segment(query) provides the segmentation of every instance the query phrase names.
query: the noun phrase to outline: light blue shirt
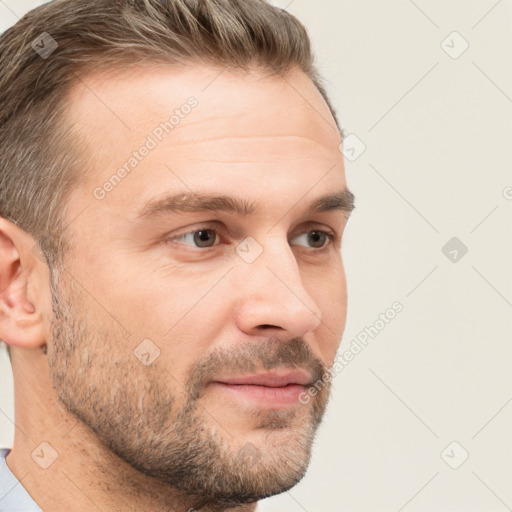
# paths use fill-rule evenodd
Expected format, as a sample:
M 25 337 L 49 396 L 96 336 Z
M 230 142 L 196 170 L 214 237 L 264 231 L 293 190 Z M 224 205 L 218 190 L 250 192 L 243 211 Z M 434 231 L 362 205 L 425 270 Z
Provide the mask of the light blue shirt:
M 4 448 L 0 450 L 0 512 L 42 512 L 42 511 L 10 469 L 6 462 L 6 457 L 12 449 Z

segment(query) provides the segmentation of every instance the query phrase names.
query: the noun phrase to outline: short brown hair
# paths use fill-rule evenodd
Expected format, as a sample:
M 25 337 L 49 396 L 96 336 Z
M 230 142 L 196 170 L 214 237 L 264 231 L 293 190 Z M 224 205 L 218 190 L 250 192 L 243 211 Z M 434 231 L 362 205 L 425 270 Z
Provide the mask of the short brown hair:
M 8 218 L 36 238 L 51 268 L 61 260 L 66 244 L 63 221 L 66 196 L 80 180 L 79 168 L 84 156 L 73 150 L 79 146 L 80 134 L 76 128 L 64 122 L 67 92 L 87 71 L 113 69 L 150 61 L 185 65 L 191 62 L 204 62 L 243 70 L 253 63 L 280 74 L 297 65 L 312 81 L 328 105 L 342 139 L 344 135 L 314 63 L 314 57 L 306 29 L 297 19 L 286 11 L 270 5 L 264 0 L 54 0 L 31 11 L 0 36 L 0 217 Z M 50 55 L 38 53 L 37 48 L 53 41 L 58 45 Z

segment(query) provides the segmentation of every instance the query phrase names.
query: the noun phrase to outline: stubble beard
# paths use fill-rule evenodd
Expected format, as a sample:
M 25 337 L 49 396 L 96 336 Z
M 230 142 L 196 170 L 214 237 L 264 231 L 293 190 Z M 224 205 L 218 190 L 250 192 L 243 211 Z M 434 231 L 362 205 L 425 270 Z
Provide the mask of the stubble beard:
M 248 413 L 254 423 L 251 439 L 238 439 L 229 433 L 229 424 L 222 418 L 211 418 L 201 400 L 205 386 L 210 376 L 217 375 L 230 363 L 241 372 L 282 366 L 308 368 L 317 382 L 326 369 L 312 354 L 301 338 L 282 342 L 246 346 L 229 357 L 227 352 L 211 353 L 193 366 L 185 383 L 181 386 L 160 363 L 146 367 L 133 355 L 131 346 L 120 327 L 106 321 L 101 325 L 92 325 L 95 314 L 88 312 L 82 291 L 68 279 L 65 295 L 52 286 L 54 318 L 47 356 L 54 389 L 60 402 L 66 410 L 84 424 L 107 449 L 139 472 L 196 500 L 196 507 L 208 506 L 212 510 L 222 510 L 249 503 L 289 490 L 303 478 L 309 465 L 315 434 L 322 420 L 330 395 L 330 382 L 326 383 L 307 406 L 290 409 L 268 410 L 255 409 Z M 182 394 L 184 387 L 186 399 L 181 407 L 177 406 L 176 389 Z M 303 407 L 309 407 L 308 414 L 304 413 Z

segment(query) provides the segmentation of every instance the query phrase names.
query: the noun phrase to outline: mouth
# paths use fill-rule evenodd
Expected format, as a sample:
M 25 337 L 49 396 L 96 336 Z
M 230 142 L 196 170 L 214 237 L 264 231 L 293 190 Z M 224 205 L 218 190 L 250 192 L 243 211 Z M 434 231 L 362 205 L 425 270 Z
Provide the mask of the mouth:
M 218 378 L 210 383 L 211 388 L 222 392 L 227 393 L 231 396 L 261 407 L 273 409 L 302 405 L 299 399 L 300 394 L 306 391 L 308 387 L 312 385 L 312 379 L 310 375 L 300 370 L 285 373 L 268 372 L 263 374 L 242 376 L 225 378 Z

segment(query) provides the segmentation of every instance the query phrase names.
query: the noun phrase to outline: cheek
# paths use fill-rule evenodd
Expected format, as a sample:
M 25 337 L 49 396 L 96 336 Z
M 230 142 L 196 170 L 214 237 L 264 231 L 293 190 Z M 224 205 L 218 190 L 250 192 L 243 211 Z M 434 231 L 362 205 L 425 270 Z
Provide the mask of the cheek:
M 346 280 L 344 269 L 342 264 L 332 268 L 327 274 L 318 275 L 310 281 L 308 288 L 313 298 L 321 311 L 322 317 L 322 322 L 318 329 L 318 333 L 317 337 L 320 350 L 326 361 L 332 362 L 338 349 L 345 328 L 348 302 Z
M 99 349 L 105 340 L 116 341 L 117 348 L 111 346 L 106 355 L 106 361 L 125 358 L 142 371 L 149 368 L 168 373 L 166 377 L 178 391 L 180 384 L 186 382 L 188 369 L 211 348 L 215 341 L 220 338 L 219 333 L 229 320 L 229 306 L 225 298 L 230 292 L 221 280 L 227 269 L 187 268 L 183 265 L 157 264 L 149 255 L 114 257 L 100 251 L 101 261 L 96 260 L 96 265 L 90 265 L 88 258 L 77 254 L 72 257 L 81 264 L 73 269 L 73 275 L 80 285 L 76 284 L 77 292 L 84 294 L 84 301 L 76 304 L 85 312 L 88 325 L 94 330 Z M 155 365 L 147 367 L 140 364 L 136 355 L 149 353 Z M 82 288 L 82 282 L 86 286 L 87 294 Z
M 170 336 L 193 312 L 196 305 L 204 294 L 203 287 L 200 283 L 190 283 L 187 277 L 181 272 L 158 272 L 140 260 L 137 265 L 122 265 L 120 261 L 115 268 L 106 273 L 106 265 L 98 269 L 91 284 L 91 292 L 104 307 L 133 337 L 148 338 L 156 342 Z
M 159 362 L 180 382 L 185 382 L 187 370 L 210 349 L 229 319 L 229 312 L 223 297 L 227 292 L 219 281 L 217 274 L 197 274 L 193 276 L 178 272 L 167 275 L 148 272 L 148 274 L 133 282 L 118 297 L 119 312 L 131 334 L 132 346 L 149 337 L 160 350 Z

